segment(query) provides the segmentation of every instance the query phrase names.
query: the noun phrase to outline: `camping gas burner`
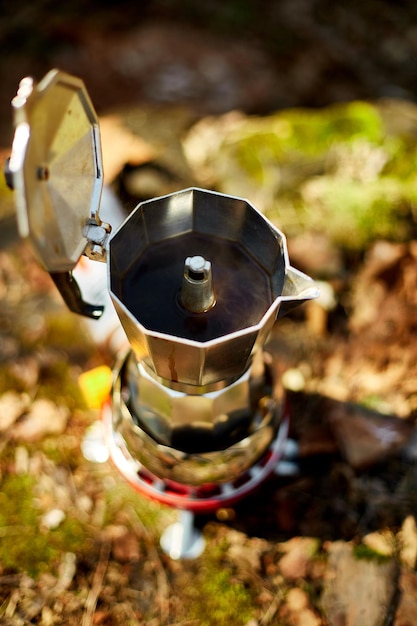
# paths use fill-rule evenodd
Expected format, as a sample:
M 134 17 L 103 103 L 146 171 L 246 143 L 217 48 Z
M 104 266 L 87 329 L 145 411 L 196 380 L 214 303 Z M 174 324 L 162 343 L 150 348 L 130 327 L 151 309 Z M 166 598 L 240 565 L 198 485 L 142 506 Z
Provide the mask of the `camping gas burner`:
M 47 271 L 51 273 L 70 310 L 98 319 L 103 308 L 85 303 L 72 272 L 82 254 L 107 263 L 109 292 L 131 348 L 115 368 L 111 398 L 103 413 L 106 442 L 113 462 L 127 481 L 140 493 L 179 509 L 194 513 L 211 510 L 235 502 L 265 481 L 283 455 L 288 432 L 288 416 L 283 407 L 280 388 L 263 356 L 263 346 L 275 322 L 291 308 L 319 294 L 313 280 L 290 266 L 284 235 L 246 200 L 194 187 L 141 203 L 114 232 L 99 217 L 100 195 L 103 183 L 98 122 L 82 82 L 54 69 L 37 86 L 25 79 L 14 102 L 16 129 L 9 169 L 15 190 L 20 234 L 30 238 Z M 189 549 L 168 548 L 170 553 L 185 554 Z

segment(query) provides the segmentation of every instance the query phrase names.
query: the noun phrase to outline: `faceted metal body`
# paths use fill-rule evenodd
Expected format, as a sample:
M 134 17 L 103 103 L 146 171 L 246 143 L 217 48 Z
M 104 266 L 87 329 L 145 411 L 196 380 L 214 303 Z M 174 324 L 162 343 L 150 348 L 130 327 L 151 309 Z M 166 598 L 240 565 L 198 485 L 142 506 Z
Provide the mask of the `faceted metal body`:
M 112 395 L 112 429 L 124 444 L 128 455 L 162 481 L 169 480 L 192 486 L 231 482 L 250 469 L 267 450 L 274 438 L 281 422 L 281 406 L 271 386 L 271 378 L 262 361 L 229 386 L 206 394 L 189 394 L 172 390 L 161 384 L 141 365 L 137 365 L 134 355 L 130 353 L 121 365 L 116 377 Z
M 318 291 L 313 281 L 289 265 L 285 236 L 246 200 L 197 189 L 190 189 L 145 202 L 138 206 L 110 240 L 109 253 L 110 293 L 127 336 L 138 361 L 145 359 L 149 367 L 166 386 L 189 393 L 203 393 L 228 384 L 244 374 L 257 350 L 263 345 L 282 307 L 295 304 L 317 296 Z M 175 300 L 182 283 L 182 270 L 172 273 L 181 246 L 192 256 L 200 253 L 211 262 L 213 270 L 213 287 L 216 303 L 210 311 L 192 316 L 183 315 Z M 186 257 L 178 257 L 182 267 Z

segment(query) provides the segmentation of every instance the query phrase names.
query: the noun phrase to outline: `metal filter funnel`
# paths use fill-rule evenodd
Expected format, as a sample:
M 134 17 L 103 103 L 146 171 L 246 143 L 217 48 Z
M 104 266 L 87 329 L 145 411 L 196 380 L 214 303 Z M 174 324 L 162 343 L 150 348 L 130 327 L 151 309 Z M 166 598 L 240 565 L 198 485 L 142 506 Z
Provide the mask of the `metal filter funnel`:
M 285 236 L 246 200 L 194 188 L 141 203 L 109 241 L 109 275 L 111 296 L 134 353 L 139 361 L 145 359 L 151 369 L 167 386 L 186 391 L 190 386 L 207 389 L 226 385 L 240 377 L 247 369 L 255 352 L 262 346 L 281 309 L 290 307 L 317 296 L 318 291 L 313 281 L 289 265 Z

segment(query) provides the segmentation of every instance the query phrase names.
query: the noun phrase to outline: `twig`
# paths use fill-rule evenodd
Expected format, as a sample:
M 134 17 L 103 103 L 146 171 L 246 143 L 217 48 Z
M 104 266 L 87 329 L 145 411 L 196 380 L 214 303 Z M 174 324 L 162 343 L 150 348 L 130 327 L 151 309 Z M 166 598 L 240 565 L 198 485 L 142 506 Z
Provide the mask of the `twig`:
M 266 626 L 271 623 L 271 622 L 283 601 L 285 593 L 282 589 L 279 589 L 275 595 L 270 605 L 262 618 L 259 623 L 260 626 Z
M 1 528 L 0 529 L 0 538 L 5 537 L 9 535 L 22 535 L 29 527 L 30 526 L 25 526 L 21 525 L 23 526 L 5 526 Z
M 157 592 L 159 596 L 160 618 L 162 623 L 167 623 L 169 616 L 169 595 L 170 589 L 167 575 L 159 554 L 150 535 L 150 534 L 137 512 L 133 507 L 129 507 L 131 515 L 134 516 L 137 535 L 145 538 L 148 550 L 151 558 L 156 565 L 155 573 L 157 580 Z
M 13 590 L 10 596 L 5 612 L 5 617 L 8 618 L 13 618 L 16 608 L 20 598 L 20 594 L 18 590 L 16 589 L 14 590 Z
M 92 585 L 87 598 L 85 606 L 85 610 L 82 621 L 82 626 L 92 626 L 94 614 L 99 595 L 102 589 L 102 584 L 108 564 L 110 552 L 110 542 L 104 542 L 101 546 L 98 564 L 93 577 Z
M 0 576 L 0 586 L 3 585 L 9 585 L 13 584 L 16 585 L 20 582 L 22 578 L 22 574 L 12 574 L 8 575 Z

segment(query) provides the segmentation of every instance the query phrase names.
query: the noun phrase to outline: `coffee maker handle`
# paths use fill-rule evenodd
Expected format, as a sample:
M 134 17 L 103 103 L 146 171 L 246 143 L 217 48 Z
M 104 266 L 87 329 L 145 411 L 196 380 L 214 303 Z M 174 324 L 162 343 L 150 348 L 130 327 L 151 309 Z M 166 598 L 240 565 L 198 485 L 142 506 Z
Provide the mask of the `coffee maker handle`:
M 104 310 L 104 306 L 100 305 L 95 306 L 84 301 L 78 284 L 70 270 L 65 272 L 51 272 L 50 274 L 64 301 L 68 308 L 73 312 L 96 320 L 100 318 Z

